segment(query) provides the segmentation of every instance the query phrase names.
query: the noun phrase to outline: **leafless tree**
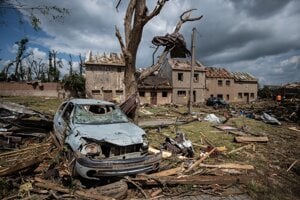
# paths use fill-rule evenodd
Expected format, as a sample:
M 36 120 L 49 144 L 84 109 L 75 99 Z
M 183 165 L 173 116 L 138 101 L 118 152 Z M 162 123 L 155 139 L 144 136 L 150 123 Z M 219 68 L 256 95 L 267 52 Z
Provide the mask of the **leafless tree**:
M 118 28 L 119 27 L 115 27 L 116 31 L 116 35 L 119 41 L 122 52 L 124 56 L 125 62 L 125 90 L 126 98 L 128 98 L 132 95 L 137 93 L 137 87 L 138 81 L 136 75 L 136 58 L 137 52 L 142 36 L 144 26 L 154 17 L 158 15 L 168 0 L 158 0 L 156 5 L 152 12 L 148 12 L 148 9 L 146 4 L 146 0 L 130 0 L 128 4 L 124 20 L 124 40 Z M 183 24 L 187 21 L 193 21 L 201 19 L 202 16 L 197 18 L 190 18 L 190 12 L 193 10 L 189 10 L 181 15 L 181 19 L 177 24 L 176 28 L 174 32 L 178 32 Z M 165 50 L 162 56 L 161 55 L 157 65 L 165 58 L 169 51 Z M 136 110 L 132 110 L 132 115 L 136 120 Z M 117 9 L 120 4 L 121 0 L 119 0 L 116 7 Z M 143 74 L 144 77 L 147 74 Z

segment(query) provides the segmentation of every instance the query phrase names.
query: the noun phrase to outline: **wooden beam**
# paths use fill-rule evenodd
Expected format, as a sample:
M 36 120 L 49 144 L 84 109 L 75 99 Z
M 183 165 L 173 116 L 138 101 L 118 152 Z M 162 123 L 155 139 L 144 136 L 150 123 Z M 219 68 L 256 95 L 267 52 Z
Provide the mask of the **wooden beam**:
M 191 171 L 196 167 L 208 157 L 218 148 L 214 147 L 216 148 L 213 148 L 210 152 L 200 159 L 190 166 L 185 172 L 190 172 Z
M 49 190 L 54 190 L 63 193 L 71 194 L 73 191 L 60 185 L 47 180 L 45 180 L 35 177 L 35 181 L 34 185 L 40 188 L 43 188 Z M 112 200 L 113 198 L 103 196 L 99 194 L 96 195 L 85 192 L 81 190 L 75 190 L 73 194 L 81 199 L 85 199 L 102 200 Z
M 257 137 L 245 136 L 241 136 L 239 137 L 235 137 L 234 140 L 239 143 L 243 143 L 256 142 L 264 142 L 264 143 L 268 142 L 268 137 Z
M 177 174 L 183 171 L 183 167 L 181 166 L 179 167 L 170 169 L 162 171 L 155 173 L 149 174 L 149 176 L 154 177 L 170 176 L 173 175 Z
M 223 164 L 214 165 L 208 164 L 202 164 L 198 165 L 201 167 L 214 168 L 231 169 L 238 169 L 253 170 L 254 168 L 254 166 L 250 165 L 246 165 L 231 163 L 225 163 Z
M 222 176 L 204 176 L 194 175 L 196 176 L 191 176 L 176 178 L 178 177 L 169 176 L 161 177 L 154 179 L 149 179 L 149 177 L 142 177 L 132 178 L 133 181 L 138 182 L 142 185 L 145 186 L 156 186 L 161 184 L 170 185 L 202 185 L 217 184 L 224 185 L 238 183 L 248 183 L 252 178 L 253 177 L 243 175 L 237 176 L 228 175 Z

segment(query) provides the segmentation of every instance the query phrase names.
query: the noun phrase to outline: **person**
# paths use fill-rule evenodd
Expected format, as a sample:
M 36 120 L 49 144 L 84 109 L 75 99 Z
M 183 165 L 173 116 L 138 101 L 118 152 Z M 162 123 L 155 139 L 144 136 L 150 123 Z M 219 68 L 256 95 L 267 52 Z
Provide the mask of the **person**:
M 282 98 L 280 94 L 279 93 L 276 97 L 277 104 L 280 105 L 281 103 Z

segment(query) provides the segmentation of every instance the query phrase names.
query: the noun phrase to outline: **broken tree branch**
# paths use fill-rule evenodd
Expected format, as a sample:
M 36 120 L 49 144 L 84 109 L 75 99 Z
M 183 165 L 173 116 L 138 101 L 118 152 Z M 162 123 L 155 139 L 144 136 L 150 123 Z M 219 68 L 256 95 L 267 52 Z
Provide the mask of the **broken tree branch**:
M 182 13 L 180 17 L 180 21 L 177 23 L 174 33 L 179 32 L 180 29 L 183 24 L 188 21 L 195 21 L 199 20 L 204 16 L 202 15 L 198 17 L 192 18 L 190 18 L 191 12 L 194 10 L 198 10 L 196 9 L 191 9 L 189 10 L 188 10 Z

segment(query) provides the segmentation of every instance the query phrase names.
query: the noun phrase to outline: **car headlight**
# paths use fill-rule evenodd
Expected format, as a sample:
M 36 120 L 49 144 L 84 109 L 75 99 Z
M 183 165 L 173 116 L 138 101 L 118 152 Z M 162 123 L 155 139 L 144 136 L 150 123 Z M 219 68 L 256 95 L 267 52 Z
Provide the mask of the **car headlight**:
M 142 148 L 144 151 L 146 149 L 147 151 L 149 144 L 149 142 L 146 134 L 142 136 L 143 141 Z
M 83 147 L 81 151 L 82 154 L 87 155 L 95 155 L 100 153 L 101 151 L 101 150 L 100 146 L 94 143 L 89 143 L 91 144 L 87 144 L 84 146 Z

